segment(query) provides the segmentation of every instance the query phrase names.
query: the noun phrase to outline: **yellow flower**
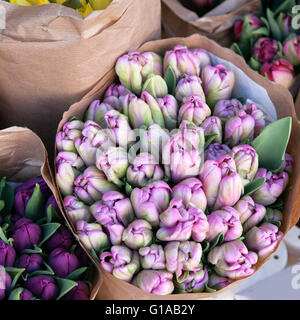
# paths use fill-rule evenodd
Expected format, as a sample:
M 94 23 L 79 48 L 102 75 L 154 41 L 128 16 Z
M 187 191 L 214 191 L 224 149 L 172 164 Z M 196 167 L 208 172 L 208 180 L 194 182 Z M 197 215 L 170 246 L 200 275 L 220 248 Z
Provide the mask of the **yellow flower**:
M 47 0 L 37 0 L 37 5 L 49 4 L 50 2 Z
M 106 9 L 109 4 L 110 4 L 112 0 L 90 0 L 91 5 L 94 10 L 102 10 Z
M 32 6 L 32 4 L 26 0 L 10 0 L 10 3 L 18 5 L 27 6 Z
M 77 12 L 81 13 L 84 18 L 88 16 L 93 10 L 93 9 L 89 3 L 87 4 L 82 8 L 78 9 L 77 8 Z M 81 2 L 82 4 L 82 1 Z
M 61 5 L 67 0 L 54 0 L 55 2 L 56 3 Z

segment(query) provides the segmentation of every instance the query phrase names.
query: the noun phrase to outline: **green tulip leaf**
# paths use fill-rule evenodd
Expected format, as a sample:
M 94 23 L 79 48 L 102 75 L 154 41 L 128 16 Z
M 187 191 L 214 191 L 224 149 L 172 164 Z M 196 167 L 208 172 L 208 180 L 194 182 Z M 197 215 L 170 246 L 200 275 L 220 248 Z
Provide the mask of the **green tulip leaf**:
M 257 71 L 259 71 L 261 66 L 260 62 L 255 59 L 256 58 L 251 57 L 249 61 L 249 66 L 250 64 L 251 68 Z
M 59 300 L 70 291 L 75 287 L 79 284 L 78 283 L 72 280 L 55 277 L 55 279 L 60 289 L 60 291 L 59 295 L 56 300 Z
M 290 11 L 292 8 L 293 7 L 296 5 L 295 0 L 287 0 L 281 4 L 276 10 L 274 14 L 274 16 L 277 16 L 279 13 L 286 12 Z
M 209 287 L 207 286 L 209 285 L 205 284 L 205 292 L 212 293 L 216 292 L 218 290 Z
M 281 222 L 279 221 L 268 221 L 268 223 L 270 223 L 274 225 L 279 228 L 281 226 Z
M 269 35 L 269 29 L 266 27 L 261 27 L 253 31 L 252 32 L 253 35 L 263 36 L 268 37 Z
M 23 253 L 28 254 L 42 254 L 43 252 L 43 251 L 40 247 L 36 246 L 35 245 L 34 249 L 25 249 L 21 252 Z
M 237 54 L 243 57 L 243 53 L 242 53 L 241 49 L 237 43 L 233 43 L 230 48 L 230 49 L 236 53 Z
M 282 198 L 280 198 L 273 204 L 269 205 L 270 208 L 275 209 L 282 210 L 284 206 L 284 202 Z
M 83 8 L 83 6 L 80 1 L 81 0 L 68 0 L 64 2 L 63 5 L 70 8 L 77 9 Z
M 269 24 L 272 35 L 272 38 L 276 40 L 281 41 L 282 36 L 281 31 L 274 17 L 274 13 L 268 8 L 267 7 L 266 14 Z
M 40 227 L 42 231 L 43 238 L 41 242 L 40 242 L 38 246 L 40 247 L 56 232 L 61 225 L 62 224 L 56 223 L 48 223 L 40 226 Z
M 254 139 L 251 144 L 255 149 L 258 154 L 259 158 L 259 166 L 267 169 L 274 172 L 280 168 L 283 164 L 285 155 L 291 132 L 292 122 L 292 117 L 287 117 L 276 121 L 270 124 L 261 132 L 259 136 Z
M 131 185 L 127 182 L 126 181 L 125 188 L 126 194 L 129 196 L 131 193 L 133 189 Z
M 50 223 L 56 221 L 61 221 L 61 219 L 57 212 L 53 207 L 51 204 L 50 204 L 47 209 L 47 223 Z
M 79 280 L 80 276 L 84 273 L 86 272 L 87 268 L 88 267 L 82 267 L 80 268 L 75 270 L 69 274 L 66 278 L 72 280 L 77 281 L 75 280 Z
M 1 215 L 5 215 L 10 213 L 13 207 L 14 201 L 14 191 L 12 187 L 7 183 L 5 183 L 1 193 L 1 201 L 4 201 L 4 206 L 1 210 Z
M 99 261 L 99 258 L 95 250 L 93 249 L 91 249 L 90 252 L 93 258 L 97 261 Z M 103 251 L 101 253 L 110 249 L 104 248 L 100 250 Z
M 25 217 L 34 221 L 35 221 L 44 217 L 44 211 L 45 199 L 40 189 L 40 188 L 39 184 L 36 184 L 34 191 L 30 199 L 27 204 L 25 211 Z
M 260 17 L 260 21 L 261 20 L 268 31 L 268 36 L 270 32 L 270 26 L 268 20 L 264 17 Z
M 210 243 L 209 242 L 205 240 L 206 241 L 204 241 L 201 243 L 203 255 L 204 253 L 205 255 L 206 251 L 207 253 L 210 247 Z
M 4 200 L 0 200 L 0 213 L 5 206 L 5 204 Z M 2 213 L 1 214 L 2 216 Z
M 19 287 L 20 288 L 17 288 L 11 291 L 9 296 L 8 299 L 9 300 L 20 300 L 20 296 L 23 291 L 23 288 Z
M 0 183 L 0 197 L 2 200 L 3 196 L 2 198 L 2 193 L 6 183 L 6 177 L 2 177 Z
M 259 189 L 259 188 L 263 186 L 266 181 L 266 179 L 260 177 L 247 184 L 244 189 L 244 196 L 249 195 L 253 193 Z
M 10 276 L 12 280 L 12 282 L 10 290 L 13 290 L 15 287 L 18 281 L 18 280 L 23 273 L 26 269 L 24 268 L 18 268 L 10 267 L 6 267 L 5 269 L 6 271 Z
M 176 276 L 176 280 L 178 283 L 182 283 L 188 278 L 189 274 L 189 273 L 188 271 L 184 271 L 182 275 L 178 278 L 177 274 Z
M 222 233 L 220 233 L 214 241 L 210 244 L 210 248 L 209 249 L 211 250 L 217 246 L 223 243 L 224 239 L 224 234 Z
M 6 243 L 7 244 L 9 244 L 9 242 L 5 232 L 1 226 L 0 227 L 0 239 Z
M 31 277 L 39 275 L 48 275 L 53 276 L 55 274 L 51 267 L 45 262 L 43 262 L 43 263 L 46 268 L 45 270 L 38 270 L 31 273 L 30 276 Z
M 218 135 L 219 134 L 209 134 L 211 135 L 206 135 L 205 138 L 205 142 L 204 149 L 206 149 L 215 139 Z
M 176 86 L 176 77 L 174 72 L 171 66 L 170 65 L 167 69 L 165 74 L 164 79 L 167 84 L 168 89 L 168 93 L 171 95 L 174 95 Z

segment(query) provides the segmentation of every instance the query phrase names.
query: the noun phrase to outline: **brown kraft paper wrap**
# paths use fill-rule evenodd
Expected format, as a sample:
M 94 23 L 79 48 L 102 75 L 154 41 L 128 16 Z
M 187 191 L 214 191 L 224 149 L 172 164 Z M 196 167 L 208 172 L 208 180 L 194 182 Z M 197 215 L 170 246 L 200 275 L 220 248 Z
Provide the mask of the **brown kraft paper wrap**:
M 184 37 L 189 36 L 195 33 L 199 33 L 212 39 L 225 46 L 229 46 L 234 41 L 233 34 L 233 28 L 235 21 L 239 19 L 248 13 L 259 14 L 261 7 L 260 0 L 227 0 L 200 18 L 196 13 L 186 8 L 177 0 L 162 0 L 162 24 L 166 37 Z
M 295 161 L 293 169 L 293 175 L 290 182 L 292 187 L 287 196 L 283 214 L 284 218 L 280 229 L 285 235 L 298 221 L 300 214 L 300 156 L 299 152 L 300 148 L 300 123 L 297 119 L 292 97 L 288 90 L 277 84 L 267 80 L 256 72 L 249 68 L 242 57 L 239 56 L 229 49 L 224 48 L 220 46 L 215 42 L 197 34 L 187 38 L 174 38 L 157 41 L 149 42 L 142 46 L 138 51 L 153 51 L 162 55 L 176 45 L 184 45 L 190 48 L 201 48 L 206 50 L 218 57 L 230 62 L 242 71 L 252 80 L 265 89 L 276 109 L 278 119 L 289 116 L 292 117 L 292 131 L 288 149 Z M 160 296 L 146 293 L 140 289 L 126 282 L 116 279 L 109 273 L 102 269 L 99 263 L 95 261 L 101 272 L 103 282 L 96 299 L 108 299 L 117 300 L 126 299 L 137 300 L 170 299 L 174 300 L 181 299 L 194 300 L 203 299 L 213 299 L 220 298 L 225 291 L 239 284 L 240 280 L 221 290 L 214 293 L 172 294 L 173 295 Z M 59 132 L 62 128 L 63 124 L 72 116 L 82 119 L 85 111 L 92 101 L 100 98 L 111 83 L 117 79 L 113 68 L 111 69 L 89 95 L 87 95 L 79 102 L 72 105 L 68 111 L 64 113 L 63 117 L 58 127 Z M 53 186 L 57 200 L 61 207 L 64 212 L 62 198 L 57 187 Z M 257 271 L 269 258 L 260 260 L 256 267 Z
M 30 130 L 26 128 L 16 127 L 11 127 L 0 131 L 0 177 L 6 177 L 8 181 L 17 182 L 22 182 L 35 177 L 41 174 L 51 189 L 53 189 L 53 180 L 51 172 L 49 168 L 48 157 L 47 152 L 40 138 Z M 94 300 L 100 287 L 102 282 L 100 272 L 98 268 L 95 268 L 93 283 L 93 288 L 89 299 Z
M 63 113 L 73 103 L 79 100 L 101 81 L 102 77 L 114 66 L 116 59 L 126 51 L 133 50 L 146 41 L 160 38 L 160 21 L 161 13 L 160 0 L 114 0 L 105 10 L 92 12 L 85 20 L 80 13 L 70 8 L 55 4 L 27 7 L 15 5 L 0 0 L 0 14 L 5 11 L 6 28 L 2 30 L 0 22 L 0 63 L 1 67 L 0 78 L 0 129 L 15 125 L 28 127 L 38 134 L 46 144 L 47 150 L 53 150 L 53 143 L 57 125 Z

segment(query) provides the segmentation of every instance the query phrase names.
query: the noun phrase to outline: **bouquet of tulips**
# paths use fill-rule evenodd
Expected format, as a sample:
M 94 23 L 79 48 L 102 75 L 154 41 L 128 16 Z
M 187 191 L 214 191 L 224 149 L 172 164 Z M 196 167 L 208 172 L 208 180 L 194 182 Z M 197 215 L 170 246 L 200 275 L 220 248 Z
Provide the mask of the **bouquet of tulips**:
M 291 127 L 291 118 L 286 118 L 270 123 L 262 107 L 244 97 L 232 97 L 236 79 L 235 72 L 221 64 L 213 65 L 211 54 L 199 48 L 191 49 L 178 44 L 163 57 L 153 52 L 130 52 L 117 60 L 115 70 L 120 82 L 110 85 L 106 91 L 102 101 L 96 100 L 91 103 L 82 119 L 71 117 L 56 136 L 56 181 L 62 195 L 66 214 L 77 230 L 78 237 L 104 269 L 119 279 L 133 284 L 148 293 L 158 294 L 212 292 L 225 287 L 234 281 L 252 275 L 258 262 L 272 253 L 283 236 L 279 229 L 282 215 L 283 202 L 292 168 L 293 159 L 286 153 Z
M 103 10 L 110 4 L 112 0 L 5 0 L 5 1 L 18 5 L 27 6 L 42 5 L 47 4 L 54 3 L 75 9 L 78 12 L 84 17 L 88 16 L 92 11 L 97 10 Z
M 90 292 L 90 279 L 93 270 L 88 257 L 76 241 L 70 230 L 65 226 L 55 199 L 43 178 L 38 177 L 19 185 L 15 189 L 3 178 L 0 184 L 0 293 L 0 300 L 6 299 L 11 300 L 53 300 L 57 299 L 72 300 L 89 300 Z
M 234 33 L 236 42 L 231 47 L 235 52 L 241 55 L 247 60 L 250 67 L 259 72 L 270 80 L 280 84 L 289 89 L 293 83 L 295 75 L 299 73 L 300 59 L 300 41 L 299 30 L 294 30 L 292 26 L 292 9 L 295 4 L 295 1 L 286 0 L 279 6 L 273 11 L 269 8 L 265 9 L 265 16 L 258 17 L 258 16 L 251 14 L 246 15 L 243 19 L 236 22 L 234 28 Z

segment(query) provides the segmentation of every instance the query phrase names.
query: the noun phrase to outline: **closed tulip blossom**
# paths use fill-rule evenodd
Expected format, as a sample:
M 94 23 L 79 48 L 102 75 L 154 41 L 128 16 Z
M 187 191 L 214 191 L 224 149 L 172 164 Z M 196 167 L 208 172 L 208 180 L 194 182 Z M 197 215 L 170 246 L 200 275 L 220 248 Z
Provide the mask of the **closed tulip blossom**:
M 129 165 L 128 156 L 126 150 L 120 147 L 110 147 L 102 154 L 97 157 L 96 166 L 104 172 L 106 176 L 107 180 L 113 183 L 118 187 L 122 187 L 124 184 L 122 180 L 125 177 L 128 165 Z
M 280 59 L 275 60 L 272 62 L 263 64 L 260 70 L 260 73 L 264 76 L 265 76 L 270 80 L 279 84 L 287 88 L 290 88 L 294 80 L 294 70 L 293 66 L 289 62 L 284 59 L 278 58 Z
M 227 120 L 225 125 L 224 136 L 224 140 L 229 143 L 230 146 L 232 147 L 246 140 L 253 140 L 254 134 L 255 122 L 254 118 L 250 115 L 247 114 L 244 110 L 240 110 L 235 116 Z
M 214 66 L 207 66 L 203 68 L 201 75 L 201 80 L 202 78 L 204 92 L 206 96 L 206 101 L 209 106 L 213 108 L 219 100 L 226 99 L 230 99 L 232 91 L 235 81 L 235 77 L 234 73 L 230 70 L 226 69 L 226 67 L 220 64 Z
M 162 58 L 154 52 L 147 52 L 141 53 L 136 51 L 132 51 L 122 56 L 117 60 L 115 68 L 117 74 L 122 85 L 132 92 L 139 95 L 141 93 L 143 84 L 147 80 L 148 75 L 153 74 L 158 75 L 162 75 Z
M 164 172 L 163 170 L 152 155 L 147 153 L 140 153 L 134 160 L 133 164 L 128 167 L 126 176 L 127 178 L 127 182 L 131 185 L 135 187 L 143 187 L 150 183 L 160 180 L 164 177 Z
M 198 271 L 193 271 L 187 272 L 186 278 L 183 280 L 178 281 L 177 279 L 175 282 L 175 289 L 176 293 L 198 293 L 203 292 L 205 288 L 205 284 L 207 283 L 208 279 L 208 274 L 206 269 L 202 269 Z
M 168 89 L 166 81 L 160 75 L 150 74 L 147 78 L 143 86 L 143 88 L 142 90 L 149 93 L 149 94 L 155 98 L 161 98 L 165 97 L 168 93 Z
M 122 112 L 123 108 L 123 104 L 124 98 L 127 94 L 130 94 L 130 91 L 122 85 L 118 84 L 113 84 L 108 87 L 108 88 L 105 93 L 104 98 L 104 103 L 111 105 L 113 109 Z
M 45 205 L 45 214 L 47 214 L 47 210 L 49 209 L 50 205 L 53 210 L 54 210 L 57 215 L 57 216 L 62 217 L 62 214 L 59 207 L 57 203 L 54 195 L 52 194 L 48 199 Z
M 68 218 L 73 222 L 71 223 L 76 224 L 78 221 L 83 220 L 88 222 L 90 221 L 92 217 L 88 206 L 83 202 L 77 199 L 76 197 L 72 196 L 68 196 L 64 198 L 64 205 Z
M 172 192 L 172 198 L 178 198 L 182 199 L 183 203 L 186 208 L 195 207 L 200 209 L 203 211 L 205 211 L 207 204 L 207 200 L 204 192 L 202 187 L 202 183 L 199 179 L 195 178 L 189 178 L 182 181 L 173 187 Z
M 275 40 L 270 38 L 264 37 L 258 39 L 253 48 L 253 56 L 261 63 L 271 62 L 276 55 L 277 55 L 278 47 L 278 42 Z
M 125 95 L 123 99 L 122 100 L 123 108 L 122 113 L 129 118 L 129 106 L 131 102 L 132 101 L 136 99 L 138 99 L 138 97 L 134 94 L 130 93 L 126 95 Z
M 254 103 L 248 103 L 250 104 L 245 104 L 242 108 L 247 114 L 252 116 L 255 122 L 254 133 L 254 137 L 257 137 L 262 131 L 265 127 L 266 126 L 265 117 L 263 111 L 258 108 L 258 106 Z
M 108 128 L 107 133 L 112 141 L 113 141 L 118 145 L 124 147 L 133 142 L 137 139 L 134 132 L 130 127 L 128 122 L 128 118 L 126 116 L 115 110 L 111 110 L 107 112 L 106 112 L 104 116 L 107 128 Z
M 229 119 L 235 116 L 238 112 L 238 111 L 242 109 L 242 104 L 238 99 L 234 99 L 226 100 L 222 99 L 217 102 L 214 108 L 213 115 L 219 117 L 221 120 L 226 122 Z
M 221 232 L 224 236 L 224 241 L 231 241 L 241 237 L 243 232 L 243 228 L 241 222 L 239 218 L 239 213 L 235 209 L 231 207 L 226 206 L 221 209 L 214 211 L 206 217 L 209 225 L 209 231 L 206 239 L 210 242 L 214 241 L 218 236 Z
M 78 120 L 72 120 L 74 121 L 66 122 L 64 125 L 62 129 L 63 130 L 56 134 L 56 146 L 58 151 L 61 152 L 61 151 L 76 152 L 76 149 L 74 144 L 74 140 L 81 137 L 82 131 L 84 127 L 84 123 L 82 121 Z
M 12 236 L 14 240 L 14 247 L 18 252 L 22 252 L 25 249 L 29 249 L 33 248 L 33 246 L 39 243 L 41 236 L 41 230 L 39 225 L 32 222 L 30 219 L 22 218 L 15 223 L 14 228 L 14 232 Z
M 202 268 L 201 264 L 202 250 L 201 244 L 196 242 L 190 241 L 185 241 L 181 242 L 177 241 L 173 241 L 168 243 L 165 247 L 166 268 L 169 272 L 176 273 L 177 280 L 184 279 L 185 273 L 187 271 L 192 271 L 196 272 L 201 270 Z
M 166 127 L 165 126 L 165 121 L 163 111 L 160 106 L 157 99 L 149 93 L 147 91 L 143 91 L 141 95 L 141 99 L 149 106 L 151 112 L 151 116 L 153 120 L 153 122 L 157 124 L 162 128 Z M 166 92 L 166 94 L 165 97 L 167 94 Z
M 292 156 L 290 154 L 286 153 L 285 156 L 284 162 L 282 166 L 281 171 L 284 171 L 291 175 L 293 171 L 293 165 L 294 161 Z
M 152 245 L 148 247 L 144 247 L 139 249 L 139 253 L 140 257 L 141 265 L 143 269 L 147 269 L 162 270 L 166 268 L 165 261 L 165 257 L 164 248 L 160 245 L 152 244 Z
M 4 270 L 4 271 L 1 270 L 0 287 L 0 301 L 5 299 L 5 297 L 9 290 L 11 286 L 12 282 L 10 275 Z
M 175 91 L 175 95 L 176 99 L 180 102 L 183 102 L 184 99 L 190 96 L 195 95 L 199 96 L 204 103 L 206 100 L 204 92 L 203 93 L 202 83 L 201 79 L 198 76 L 194 75 L 190 75 L 192 76 L 187 76 L 179 80 L 176 87 Z
M 278 229 L 278 227 L 273 224 L 269 223 L 264 223 L 258 227 L 254 227 L 247 232 L 245 236 L 245 242 L 248 248 L 258 253 L 259 257 L 263 259 L 264 258 L 270 255 L 270 253 L 274 251 L 277 246 L 283 235 Z
M 67 250 L 69 250 L 71 247 L 73 243 L 73 236 L 71 232 L 68 228 L 63 225 L 61 225 L 55 233 L 54 235 L 53 235 L 46 241 L 45 246 L 47 250 L 51 251 L 57 248 L 63 248 Z
M 96 254 L 97 253 L 103 248 L 105 248 L 109 246 L 109 241 L 107 236 L 103 231 L 101 225 L 97 223 L 88 223 L 84 221 L 79 221 L 76 225 L 78 236 L 79 238 L 89 251 L 90 250 L 94 250 Z
M 214 272 L 209 275 L 208 285 L 211 289 L 212 288 L 216 290 L 219 290 L 226 287 L 232 283 L 232 280 L 228 279 L 229 278 L 219 276 L 215 273 Z
M 186 47 L 181 45 L 176 45 L 173 50 L 170 50 L 165 53 L 163 66 L 165 74 L 167 70 L 170 66 L 171 67 L 178 81 L 180 76 L 185 75 L 194 75 L 199 76 L 200 70 L 200 61 L 199 57 Z
M 52 251 L 48 257 L 48 261 L 49 265 L 55 273 L 58 276 L 64 278 L 68 276 L 68 275 L 79 267 L 79 263 L 78 259 L 75 254 L 71 253 L 66 250 L 62 248 L 57 248 Z
M 224 206 L 233 206 L 240 198 L 243 192 L 243 188 L 242 181 L 240 176 L 237 172 L 235 162 L 233 158 L 227 155 L 221 157 L 217 160 L 209 160 L 205 161 L 200 174 L 200 179 L 203 184 L 203 189 L 207 198 L 208 207 L 215 210 L 219 209 Z
M 126 246 L 132 249 L 136 250 L 140 248 L 148 246 L 151 242 L 153 237 L 152 227 L 150 223 L 149 223 L 145 220 L 136 220 L 131 223 L 124 231 L 122 237 L 122 239 Z
M 288 14 L 284 13 L 280 13 L 277 18 L 277 22 L 281 31 L 281 32 L 284 37 L 285 38 L 289 36 L 291 32 L 292 22 L 292 16 Z
M 248 25 L 248 27 L 251 31 L 252 32 L 258 29 L 263 26 L 262 22 L 261 21 L 258 17 L 253 14 L 248 14 L 241 20 L 236 21 L 234 27 L 234 33 L 235 39 L 236 41 L 240 41 L 244 27 L 245 21 Z
M 6 267 L 13 267 L 14 263 L 15 263 L 16 253 L 14 248 L 6 243 L 2 240 L 0 240 L 0 265 Z
M 283 53 L 285 57 L 292 65 L 296 66 L 300 65 L 300 36 L 296 35 L 293 36 L 293 37 L 286 40 L 283 45 Z
M 140 267 L 139 255 L 137 251 L 133 251 L 126 247 L 117 245 L 111 247 L 110 251 L 104 252 L 100 255 L 100 262 L 103 269 L 109 272 L 118 279 L 123 280 L 129 282 L 131 281 L 135 273 L 137 273 Z
M 202 100 L 200 96 L 194 95 L 190 96 L 186 97 L 188 98 L 184 98 L 182 106 L 180 107 L 178 117 L 179 115 L 179 122 L 182 122 L 184 120 L 189 121 L 193 123 L 197 126 L 198 126 L 203 123 L 203 121 L 211 115 L 211 111 L 207 104 Z
M 208 262 L 214 265 L 214 270 L 219 276 L 226 277 L 233 280 L 237 280 L 252 275 L 255 271 L 253 266 L 257 263 L 258 257 L 256 253 L 248 250 L 244 243 L 240 240 L 233 240 L 235 241 L 226 242 L 221 245 L 214 248 L 209 252 L 208 257 Z
M 285 189 L 287 187 L 289 178 L 287 173 L 283 172 L 279 174 L 274 174 L 270 171 L 264 168 L 259 168 L 255 177 L 255 178 L 265 178 L 266 182 L 258 190 L 254 192 L 252 196 L 254 201 L 259 204 L 266 206 L 273 204 L 282 193 Z
M 97 201 L 101 200 L 102 196 L 105 192 L 118 189 L 112 182 L 107 181 L 106 176 L 101 170 L 94 166 L 90 166 L 84 171 L 82 175 L 78 176 L 74 182 L 74 186 L 75 186 L 74 190 L 76 194 L 81 200 L 87 204 L 91 204 Z
M 205 151 L 204 156 L 204 160 L 216 160 L 220 158 L 220 157 L 228 154 L 232 151 L 231 150 L 226 144 L 215 143 L 211 143 Z
M 89 300 L 90 294 L 89 286 L 84 282 L 82 281 L 77 281 L 77 286 L 73 287 L 67 294 L 63 296 L 62 300 Z
M 222 128 L 222 124 L 221 119 L 215 116 L 210 116 L 212 117 L 208 117 L 201 125 L 202 129 L 203 128 L 205 136 L 212 135 L 216 135 L 216 136 L 213 141 L 216 142 L 222 143 L 222 134 L 223 136 Z
M 36 297 L 43 300 L 54 300 L 58 297 L 59 291 L 59 289 L 53 277 L 52 277 L 48 275 L 39 275 L 29 278 L 25 283 L 25 287 Z
M 25 268 L 27 273 L 29 273 L 42 269 L 43 262 L 43 258 L 38 254 L 22 254 L 19 259 L 19 262 L 18 267 L 21 268 Z
M 211 64 L 211 60 L 210 57 L 206 51 L 202 49 L 196 48 L 191 50 L 198 58 L 200 62 L 200 70 L 207 65 L 209 65 Z
M 192 206 L 188 209 L 185 208 L 183 204 L 183 200 L 179 198 L 176 198 L 171 200 L 170 204 L 167 210 L 163 212 L 160 216 L 160 226 L 161 228 L 157 231 L 156 236 L 159 240 L 164 241 L 182 241 L 189 240 L 191 237 L 194 241 L 201 242 L 206 238 L 209 231 L 209 225 L 206 216 L 201 209 Z
M 158 102 L 160 108 L 163 115 L 165 126 L 168 130 L 172 130 L 176 128 L 177 124 L 178 110 L 178 104 L 176 99 L 171 95 L 166 95 L 165 97 L 157 99 L 157 104 Z M 153 127 L 153 125 L 149 127 L 149 128 Z
M 197 176 L 200 172 L 201 165 L 203 161 L 203 149 L 205 140 L 204 136 L 204 132 L 202 128 L 198 127 L 190 128 L 183 127 L 180 132 L 173 134 L 168 142 L 164 147 L 163 152 L 163 162 L 165 170 L 166 175 L 171 178 L 174 183 L 176 183 L 186 178 L 193 177 Z
M 8 299 L 9 300 L 26 300 L 24 301 L 32 300 L 34 297 L 32 293 L 27 289 L 20 287 L 18 287 L 11 291 L 9 296 Z
M 166 182 L 162 181 L 157 181 L 150 184 L 145 187 L 140 189 L 136 188 L 132 191 L 130 199 L 135 213 L 138 219 L 143 219 L 147 221 L 155 227 L 159 225 L 159 216 L 162 212 L 166 210 L 169 204 L 171 193 L 171 188 Z
M 164 295 L 171 294 L 174 290 L 174 285 L 172 281 L 173 276 L 172 273 L 162 270 L 142 270 L 134 279 L 132 283 L 134 285 L 146 292 L 158 295 Z
M 252 146 L 248 145 L 240 145 L 232 148 L 230 155 L 235 161 L 236 165 L 237 171 L 240 175 L 242 179 L 243 183 L 244 186 L 253 180 L 257 172 L 258 168 L 258 155 L 256 151 Z
M 114 109 L 110 104 L 102 102 L 101 104 L 100 100 L 94 100 L 90 105 L 85 114 L 84 119 L 86 121 L 90 120 L 96 123 L 102 127 L 106 127 L 106 124 L 104 120 L 104 117 L 106 113 L 107 112 Z

